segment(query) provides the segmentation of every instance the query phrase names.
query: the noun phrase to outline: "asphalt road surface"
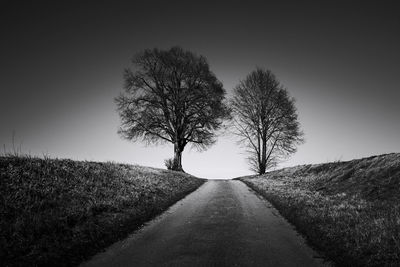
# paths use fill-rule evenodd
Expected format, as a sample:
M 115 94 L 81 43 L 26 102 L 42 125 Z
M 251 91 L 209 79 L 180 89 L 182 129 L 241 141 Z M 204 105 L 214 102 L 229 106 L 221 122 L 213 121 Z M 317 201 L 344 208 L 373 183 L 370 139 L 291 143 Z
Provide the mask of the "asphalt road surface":
M 167 211 L 124 240 L 116 243 L 80 266 L 225 266 L 326 266 L 316 252 L 306 245 L 304 240 L 284 218 L 265 200 L 240 181 L 224 180 L 211 180 L 202 185 L 199 189 L 178 202 Z

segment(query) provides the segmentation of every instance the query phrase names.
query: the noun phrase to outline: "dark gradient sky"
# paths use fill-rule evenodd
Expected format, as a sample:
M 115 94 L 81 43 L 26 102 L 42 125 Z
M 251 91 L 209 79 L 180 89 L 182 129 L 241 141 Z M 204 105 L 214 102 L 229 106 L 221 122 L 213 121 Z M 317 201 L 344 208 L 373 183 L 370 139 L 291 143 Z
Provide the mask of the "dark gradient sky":
M 283 166 L 349 159 L 383 153 L 400 152 L 400 87 L 400 9 L 396 1 L 375 1 L 371 3 L 351 1 L 308 2 L 268 1 L 229 1 L 216 3 L 201 1 L 95 1 L 4 1 L 0 13 L 1 45 L 0 114 L 0 141 L 10 150 L 12 131 L 16 131 L 16 144 L 22 143 L 22 151 L 36 155 L 46 154 L 56 157 L 93 160 L 109 160 L 161 167 L 164 159 L 172 156 L 172 146 L 147 147 L 120 139 L 116 132 L 120 122 L 112 99 L 122 90 L 122 70 L 128 66 L 131 56 L 142 49 L 157 47 L 167 49 L 176 44 L 207 57 L 212 70 L 223 83 L 229 95 L 235 85 L 257 66 L 271 69 L 297 100 L 299 116 L 307 141 Z M 200 153 L 189 149 L 184 153 L 184 168 L 195 175 L 213 177 L 231 177 L 249 173 L 245 159 L 232 137 L 221 136 L 217 145 L 205 152 Z

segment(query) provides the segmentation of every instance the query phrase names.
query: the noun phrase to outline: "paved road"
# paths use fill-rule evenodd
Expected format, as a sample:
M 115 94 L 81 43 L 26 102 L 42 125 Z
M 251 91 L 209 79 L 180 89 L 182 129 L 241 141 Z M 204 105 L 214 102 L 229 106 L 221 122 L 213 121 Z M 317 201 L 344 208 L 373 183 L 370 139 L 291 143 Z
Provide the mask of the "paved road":
M 271 205 L 240 181 L 216 180 L 207 182 L 194 192 L 173 206 L 166 212 L 123 241 L 115 243 L 104 252 L 97 255 L 91 260 L 81 265 L 86 267 L 91 266 L 323 266 L 322 261 L 314 251 L 306 245 L 303 239 L 299 236 L 291 225 L 285 221 Z

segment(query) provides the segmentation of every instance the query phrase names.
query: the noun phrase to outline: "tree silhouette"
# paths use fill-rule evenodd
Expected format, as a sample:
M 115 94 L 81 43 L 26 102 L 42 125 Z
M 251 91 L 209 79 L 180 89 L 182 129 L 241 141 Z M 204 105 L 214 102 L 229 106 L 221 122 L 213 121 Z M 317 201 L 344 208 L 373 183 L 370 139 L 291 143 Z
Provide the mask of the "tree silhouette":
M 231 105 L 233 118 L 234 133 L 240 137 L 239 142 L 247 147 L 248 157 L 251 169 L 259 174 L 263 174 L 268 169 L 275 166 L 284 157 L 296 151 L 296 145 L 303 142 L 303 134 L 300 129 L 297 113 L 294 102 L 294 99 L 290 97 L 286 89 L 282 87 L 280 83 L 271 71 L 258 68 L 252 72 L 234 88 L 234 95 L 231 101 Z
M 173 47 L 169 50 L 149 49 L 135 55 L 132 60 L 135 69 L 126 69 L 124 73 L 125 87 L 125 92 L 115 99 L 117 104 L 122 123 L 119 132 L 124 138 L 135 141 L 141 139 L 149 143 L 171 142 L 174 146 L 174 156 L 172 169 L 182 171 L 182 153 L 186 145 L 190 143 L 199 150 L 203 150 L 215 143 L 215 133 L 221 126 L 223 120 L 229 117 L 229 108 L 224 104 L 225 92 L 222 84 L 210 70 L 206 58 L 184 50 L 180 47 Z

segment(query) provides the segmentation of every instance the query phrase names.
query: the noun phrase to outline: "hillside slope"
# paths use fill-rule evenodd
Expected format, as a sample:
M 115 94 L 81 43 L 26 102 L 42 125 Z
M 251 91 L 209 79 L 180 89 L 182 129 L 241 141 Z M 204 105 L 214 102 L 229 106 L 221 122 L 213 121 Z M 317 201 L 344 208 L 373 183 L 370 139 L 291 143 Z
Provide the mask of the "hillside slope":
M 67 266 L 76 265 L 92 254 L 125 236 L 187 194 L 198 188 L 205 181 L 186 174 L 145 167 L 111 163 L 106 163 L 24 157 L 0 157 L 0 261 L 3 266 Z
M 400 261 L 400 154 L 388 154 L 344 162 L 310 165 L 304 165 L 270 172 L 261 176 L 251 176 L 238 178 L 271 201 L 285 217 L 295 225 L 299 231 L 305 235 L 309 242 L 324 253 L 327 258 L 342 266 L 396 266 Z

